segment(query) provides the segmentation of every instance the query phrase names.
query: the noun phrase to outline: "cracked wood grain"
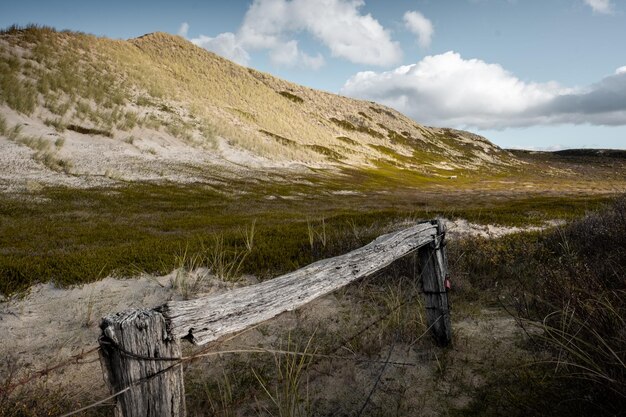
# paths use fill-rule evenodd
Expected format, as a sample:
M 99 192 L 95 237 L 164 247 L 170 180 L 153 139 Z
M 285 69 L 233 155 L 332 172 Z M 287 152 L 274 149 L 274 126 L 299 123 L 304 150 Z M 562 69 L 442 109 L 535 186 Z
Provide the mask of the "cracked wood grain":
M 272 318 L 284 312 L 296 309 L 319 297 L 338 289 L 352 282 L 372 275 L 399 259 L 434 241 L 437 236 L 437 225 L 430 222 L 418 224 L 410 228 L 380 236 L 368 245 L 343 255 L 318 261 L 298 270 L 255 285 L 235 289 L 224 294 L 214 295 L 187 301 L 170 301 L 158 309 L 163 315 L 167 323 L 169 335 L 174 338 L 186 338 L 198 345 L 203 345 L 230 333 L 236 332 Z

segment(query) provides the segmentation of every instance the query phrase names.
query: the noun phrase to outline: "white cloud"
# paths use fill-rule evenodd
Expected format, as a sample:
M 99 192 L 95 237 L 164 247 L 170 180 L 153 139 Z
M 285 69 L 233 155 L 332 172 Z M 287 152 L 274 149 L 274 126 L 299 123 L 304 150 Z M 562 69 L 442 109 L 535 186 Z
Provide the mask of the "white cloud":
M 611 0 L 583 0 L 587 5 L 591 7 L 594 13 L 605 14 L 613 14 L 613 6 Z
M 418 42 L 421 48 L 425 48 L 429 47 L 431 43 L 433 32 L 434 34 L 434 28 L 431 22 L 418 11 L 407 11 L 403 17 L 405 23 L 405 27 L 410 31 L 418 36 Z
M 247 65 L 250 57 L 247 51 L 242 46 L 235 35 L 229 32 L 225 32 L 215 37 L 210 37 L 203 35 L 189 40 L 199 46 L 231 60 L 241 65 Z
M 402 52 L 398 43 L 391 40 L 391 36 L 376 19 L 369 14 L 365 15 L 360 14 L 358 9 L 365 3 L 359 0 L 346 1 L 338 0 L 323 0 L 319 6 L 308 0 L 294 0 L 293 5 L 299 9 L 303 27 L 319 39 L 330 49 L 333 56 L 344 58 L 355 63 L 384 66 L 391 65 L 400 61 L 402 57 Z
M 183 22 L 180 27 L 178 33 L 179 36 L 186 38 L 188 33 L 189 28 L 189 24 L 187 22 Z
M 362 15 L 359 10 L 365 3 L 361 0 L 321 0 L 317 1 L 303 0 L 255 0 L 247 12 L 238 34 L 243 44 L 250 49 L 272 49 L 279 45 L 284 45 L 290 37 L 299 32 L 306 32 L 327 46 L 333 56 L 343 58 L 355 63 L 384 66 L 399 62 L 402 56 L 402 52 L 398 43 L 391 40 L 389 32 L 375 19 L 370 14 Z
M 246 46 L 252 49 L 272 49 L 280 43 L 282 34 L 290 20 L 287 9 L 287 3 L 283 0 L 265 0 L 263 1 L 255 0 L 249 8 L 245 15 L 244 20 L 238 32 L 238 36 Z
M 562 87 L 555 83 L 536 83 L 524 82 L 497 64 L 491 64 L 475 59 L 465 60 L 458 53 L 448 52 L 444 54 L 426 57 L 416 64 L 404 66 L 385 72 L 360 72 L 349 79 L 341 90 L 342 94 L 381 102 L 397 109 L 418 121 L 428 124 L 485 129 L 499 129 L 509 127 L 567 123 L 578 124 L 587 123 L 601 125 L 626 125 L 626 72 L 612 75 L 585 89 L 570 89 Z
M 553 86 L 542 86 L 535 84 L 525 84 L 496 64 L 488 64 L 480 60 L 464 60 L 456 52 L 448 52 L 440 55 L 428 56 L 416 64 L 405 66 L 384 73 L 364 72 L 358 73 L 347 81 L 342 90 L 343 94 L 380 101 L 391 106 L 420 121 L 433 124 L 473 125 L 482 128 L 492 128 L 516 115 L 525 111 L 532 105 L 550 100 L 553 96 Z
M 294 39 L 283 44 L 274 46 L 274 47 L 270 52 L 270 59 L 272 63 L 279 66 L 294 67 L 299 66 L 316 70 L 323 66 L 326 62 L 321 54 L 317 54 L 317 56 L 311 56 L 303 52 L 298 49 L 298 42 Z
M 328 48 L 332 56 L 342 58 L 355 63 L 380 66 L 388 66 L 398 63 L 402 58 L 402 51 L 398 42 L 392 40 L 389 32 L 375 19 L 369 14 L 364 15 L 359 10 L 364 4 L 364 0 L 254 0 L 250 6 L 237 33 L 223 33 L 213 38 L 203 35 L 193 41 L 197 44 L 240 63 L 249 61 L 248 51 L 259 50 L 268 50 L 270 58 L 277 65 L 297 66 L 316 69 L 325 64 L 322 54 L 310 55 L 299 50 L 295 36 L 301 33 L 306 33 L 319 41 Z M 180 34 L 186 34 L 189 28 L 187 24 L 182 25 Z
M 615 72 L 616 75 L 621 74 L 622 74 L 626 73 L 626 66 L 622 66 L 622 67 L 617 68 Z
M 277 65 L 288 66 L 295 66 L 298 60 L 299 50 L 298 51 L 297 41 L 293 40 L 286 43 L 281 47 L 274 48 L 270 53 L 270 58 L 273 63 Z
M 309 68 L 316 70 L 320 68 L 325 65 L 325 60 L 323 56 L 319 53 L 317 55 L 313 56 L 304 53 L 300 53 L 300 60 L 303 66 Z

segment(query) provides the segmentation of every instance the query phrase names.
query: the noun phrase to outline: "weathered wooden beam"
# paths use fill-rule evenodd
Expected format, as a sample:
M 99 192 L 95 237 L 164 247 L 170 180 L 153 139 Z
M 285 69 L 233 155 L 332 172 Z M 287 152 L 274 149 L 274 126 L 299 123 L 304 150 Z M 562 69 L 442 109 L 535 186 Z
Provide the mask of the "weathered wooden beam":
M 440 220 L 432 222 L 436 229 L 436 234 L 429 245 L 422 247 L 419 251 L 421 274 L 426 310 L 427 324 L 431 327 L 432 333 L 437 343 L 441 346 L 446 346 L 450 343 L 452 338 L 447 289 L 445 283 L 446 278 L 448 274 L 447 265 L 447 255 L 445 245 L 445 224 Z
M 214 295 L 187 301 L 171 301 L 159 308 L 168 323 L 168 332 L 172 338 L 186 338 L 196 344 L 201 345 L 217 339 L 224 335 L 242 330 L 276 316 L 281 313 L 298 308 L 321 296 L 340 288 L 353 281 L 370 276 L 393 262 L 425 245 L 430 244 L 437 233 L 437 226 L 430 223 L 422 223 L 410 228 L 381 236 L 369 244 L 347 254 L 319 261 L 291 273 L 254 285 L 235 289 L 225 294 Z
M 100 358 L 106 381 L 112 393 L 123 392 L 116 397 L 115 417 L 185 417 L 184 389 L 182 365 L 174 359 L 181 357 L 180 342 L 178 338 L 172 339 L 168 337 L 165 320 L 161 314 L 153 310 L 130 310 L 105 317 L 101 323 L 102 335 L 100 339 Z

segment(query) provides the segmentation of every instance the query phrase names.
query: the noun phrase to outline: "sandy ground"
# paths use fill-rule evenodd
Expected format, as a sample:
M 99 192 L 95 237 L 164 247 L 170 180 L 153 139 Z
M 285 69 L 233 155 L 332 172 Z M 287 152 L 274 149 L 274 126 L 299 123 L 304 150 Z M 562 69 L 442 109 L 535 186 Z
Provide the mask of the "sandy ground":
M 277 169 L 299 172 L 304 172 L 315 165 L 305 166 L 299 163 L 290 161 L 274 161 L 230 145 L 225 139 L 217 137 L 214 144 L 204 146 L 187 143 L 164 132 L 139 128 L 129 132 L 117 133 L 115 138 L 98 135 L 86 135 L 67 130 L 60 134 L 51 127 L 45 125 L 40 119 L 19 114 L 4 106 L 0 106 L 0 113 L 5 117 L 8 130 L 16 126 L 21 126 L 18 138 L 11 139 L 7 136 L 0 135 L 0 192 L 18 192 L 44 186 L 66 186 L 76 188 L 87 188 L 101 186 L 110 186 L 131 181 L 166 181 L 178 183 L 192 183 L 196 182 L 211 183 L 217 178 L 239 178 L 262 179 Z M 48 143 L 49 152 L 54 158 L 68 162 L 71 166 L 68 172 L 55 171 L 36 159 L 37 150 L 22 143 L 24 138 L 32 138 Z
M 51 283 L 34 285 L 24 298 L 13 297 L 0 303 L 0 333 L 4 336 L 0 348 L 0 358 L 6 358 L 4 362 L 0 362 L 0 383 L 5 381 L 10 369 L 19 369 L 17 380 L 32 373 L 55 365 L 98 346 L 97 341 L 100 334 L 99 323 L 105 315 L 133 308 L 152 308 L 163 304 L 169 300 L 183 299 L 184 292 L 176 283 L 177 271 L 158 277 L 146 275 L 133 279 L 121 279 L 109 277 L 93 283 L 66 289 L 57 288 Z M 52 372 L 46 379 L 47 383 L 68 385 L 78 395 L 86 393 L 92 395 L 96 393 L 105 394 L 100 366 L 95 353 L 85 359 L 83 364 L 73 364 L 59 372 Z M 197 270 L 192 275 L 191 280 L 199 278 L 202 284 L 198 286 L 196 296 L 227 291 L 235 286 L 248 284 L 256 281 L 251 277 L 245 277 L 237 284 L 221 282 L 209 276 L 207 270 Z
M 563 225 L 565 221 L 557 220 L 546 221 L 543 226 L 534 226 L 518 227 L 502 226 L 487 224 L 478 224 L 469 222 L 464 219 L 458 219 L 456 220 L 445 220 L 449 238 L 456 239 L 465 236 L 471 236 L 489 238 L 497 238 L 505 235 L 523 232 L 543 230 L 548 227 L 553 227 Z
M 0 328 L 4 337 L 0 349 L 0 357 L 7 358 L 6 363 L 2 363 L 3 371 L 8 373 L 10 367 L 18 366 L 20 378 L 38 370 L 54 365 L 82 352 L 97 346 L 97 340 L 100 332 L 98 326 L 101 317 L 109 313 L 135 307 L 146 307 L 157 306 L 176 296 L 175 291 L 167 286 L 161 286 L 157 280 L 144 277 L 139 279 L 123 280 L 109 278 L 87 285 L 70 289 L 59 289 L 50 284 L 35 285 L 24 299 L 13 299 L 0 305 Z M 102 381 L 99 377 L 94 385 L 93 376 L 101 372 L 99 362 L 92 362 L 82 365 L 72 365 L 61 372 L 52 372 L 48 378 L 48 382 L 54 384 L 70 384 L 80 391 L 82 387 L 89 387 L 87 391 L 99 386 L 102 395 Z M 98 355 L 91 355 L 86 360 L 96 359 Z

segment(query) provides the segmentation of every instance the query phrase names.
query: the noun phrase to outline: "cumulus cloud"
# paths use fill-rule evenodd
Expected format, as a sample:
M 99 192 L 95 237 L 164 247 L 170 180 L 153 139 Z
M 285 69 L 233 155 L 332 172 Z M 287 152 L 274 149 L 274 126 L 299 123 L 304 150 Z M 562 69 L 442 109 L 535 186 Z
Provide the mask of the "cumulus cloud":
M 402 66 L 388 72 L 360 72 L 349 79 L 340 92 L 345 95 L 377 101 L 393 107 L 419 121 L 428 124 L 484 129 L 500 129 L 508 127 L 570 123 L 579 124 L 586 123 L 602 125 L 626 125 L 626 72 L 618 72 L 584 89 L 565 88 L 555 83 L 535 83 L 522 81 L 499 65 L 487 63 L 477 59 L 463 59 L 458 53 L 448 52 L 444 54 L 426 57 L 416 64 Z
M 189 28 L 189 24 L 187 22 L 183 22 L 180 27 L 178 33 L 179 36 L 186 38 L 188 33 Z
M 343 58 L 355 63 L 384 66 L 391 65 L 400 61 L 402 54 L 399 44 L 391 40 L 389 32 L 375 19 L 370 14 L 362 15 L 359 10 L 365 3 L 361 0 L 321 0 L 317 1 L 303 0 L 255 0 L 247 12 L 238 34 L 243 44 L 252 49 L 273 49 L 278 45 L 285 44 L 284 40 L 299 32 L 305 32 L 317 39 L 328 48 L 333 56 Z
M 626 73 L 622 72 L 606 77 L 600 81 L 582 90 L 558 95 L 551 102 L 537 108 L 537 112 L 541 114 L 549 114 L 553 120 L 563 123 L 588 123 L 602 125 L 626 125 Z
M 203 35 L 189 40 L 199 46 L 231 60 L 241 65 L 247 65 L 250 58 L 249 54 L 243 47 L 237 38 L 233 33 L 228 32 L 219 34 L 215 37 L 210 37 Z
M 611 0 L 583 0 L 587 5 L 591 7 L 594 13 L 605 14 L 613 14 L 613 6 Z
M 433 32 L 434 34 L 434 28 L 431 22 L 418 11 L 407 11 L 403 17 L 406 28 L 417 36 L 420 47 L 425 48 L 429 47 L 431 43 Z
M 354 63 L 381 66 L 397 64 L 402 58 L 402 51 L 398 42 L 392 40 L 389 32 L 375 19 L 369 14 L 362 14 L 360 9 L 364 4 L 364 0 L 254 0 L 247 11 L 240 28 L 236 33 L 225 33 L 212 37 L 202 36 L 194 40 L 197 44 L 218 53 L 227 52 L 226 58 L 238 57 L 241 63 L 243 56 L 246 62 L 249 57 L 248 51 L 261 50 L 268 50 L 271 61 L 280 65 L 307 67 L 315 69 L 324 65 L 324 59 L 321 54 L 311 55 L 299 50 L 295 36 L 302 33 L 307 34 L 328 48 L 332 56 L 345 59 Z M 188 24 L 184 32 L 188 32 Z
M 314 70 L 318 69 L 324 65 L 325 61 L 322 55 L 311 56 L 303 52 L 298 49 L 298 42 L 295 40 L 291 40 L 281 45 L 279 44 L 274 46 L 269 55 L 272 63 L 279 66 L 292 67 L 296 67 L 296 66 L 314 69 Z

